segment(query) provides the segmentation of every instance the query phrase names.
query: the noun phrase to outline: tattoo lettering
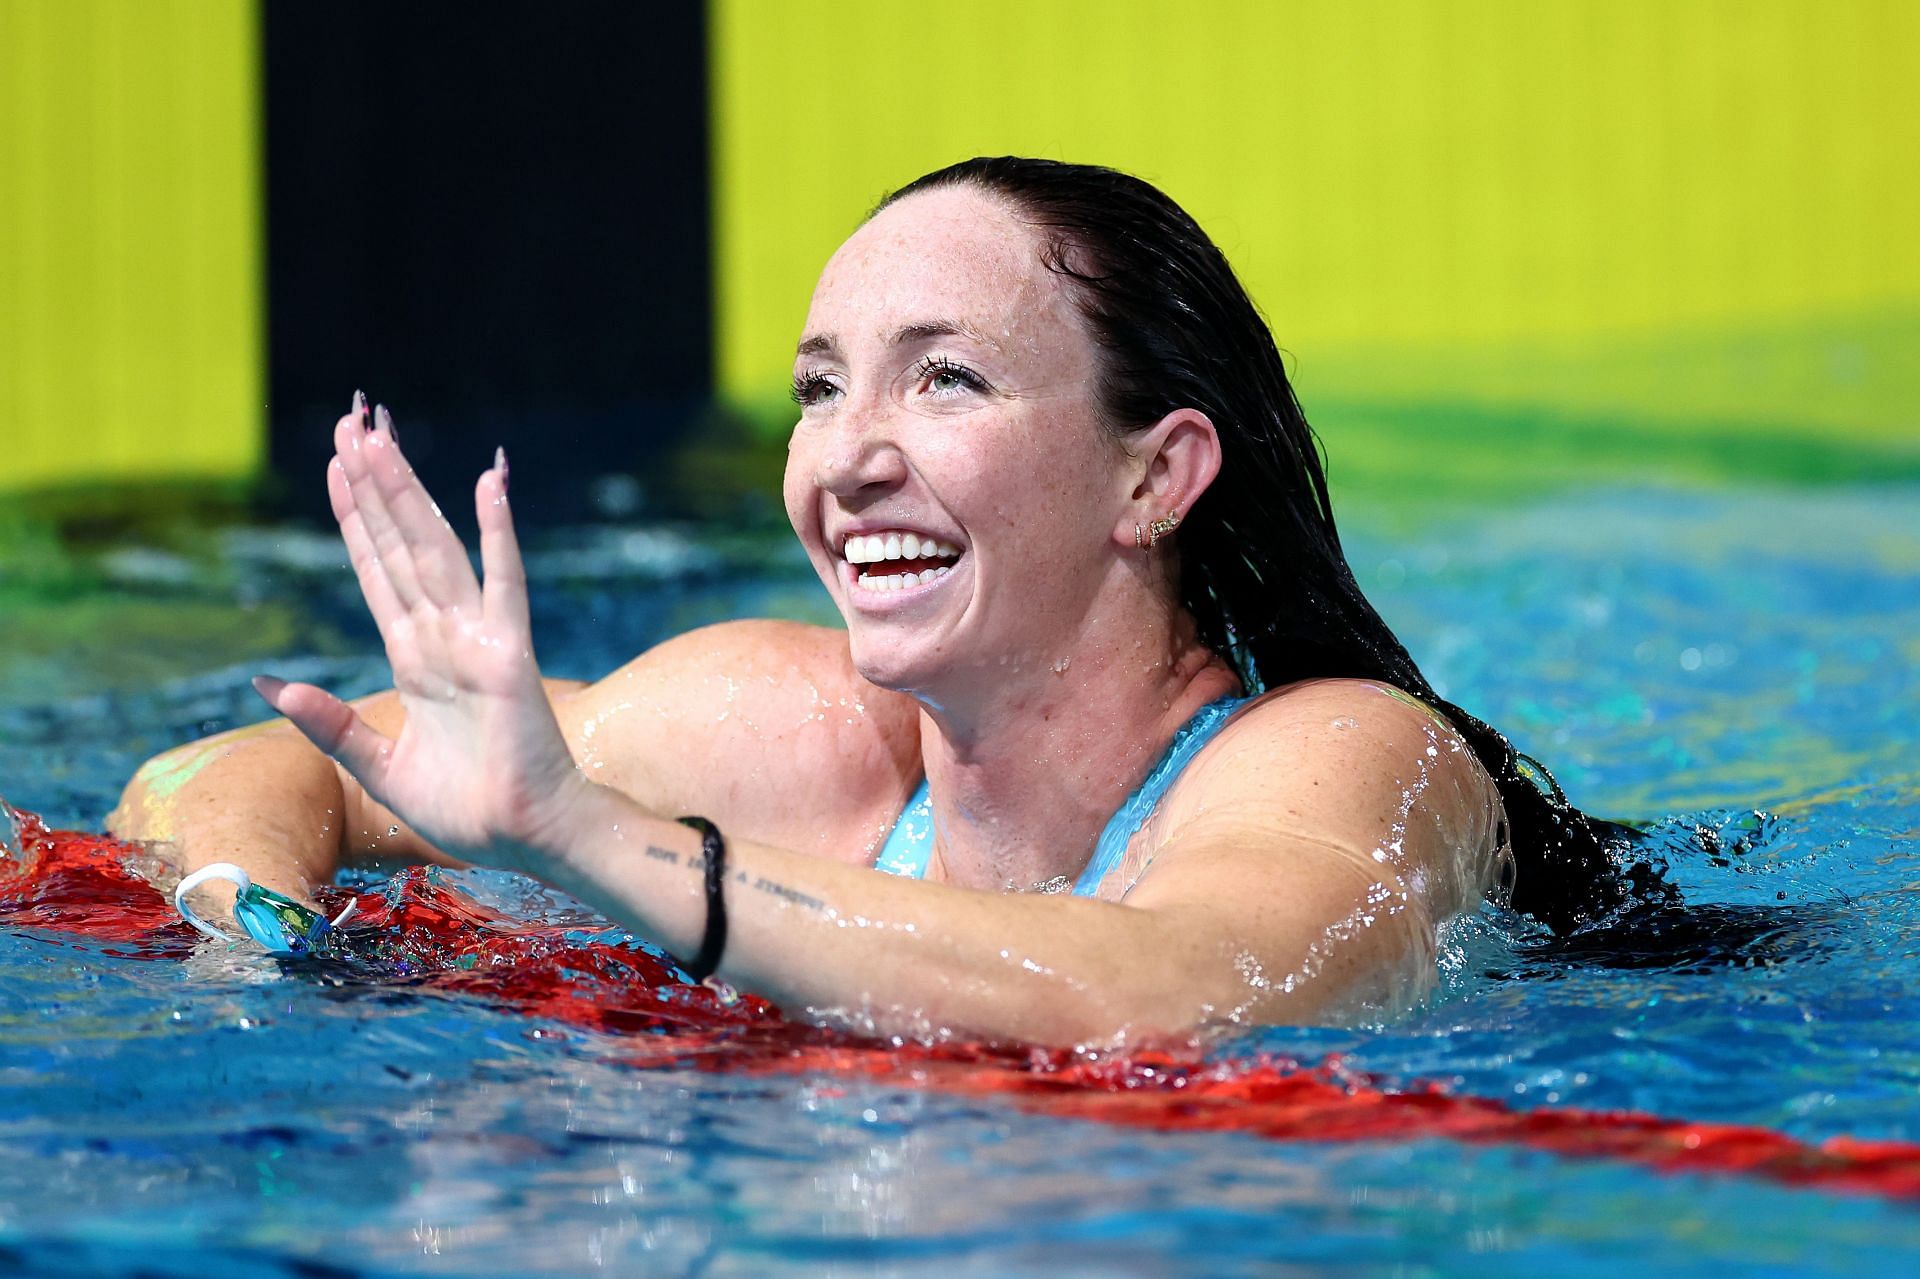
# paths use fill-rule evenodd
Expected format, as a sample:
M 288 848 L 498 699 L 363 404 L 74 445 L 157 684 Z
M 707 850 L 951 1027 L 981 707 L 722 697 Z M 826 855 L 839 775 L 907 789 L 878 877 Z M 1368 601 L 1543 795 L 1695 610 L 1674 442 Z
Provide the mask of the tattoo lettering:
M 790 887 L 772 881 L 764 877 L 759 877 L 752 886 L 757 890 L 765 892 L 791 904 L 802 906 L 817 911 L 824 909 L 824 902 Z
M 763 877 L 751 877 L 745 870 L 736 870 L 729 878 L 733 883 L 766 893 L 786 902 L 815 911 L 822 911 L 826 908 L 823 900 Z M 682 865 L 680 855 L 674 850 L 649 844 L 644 852 L 648 858 L 674 865 Z M 704 852 L 690 856 L 685 863 L 689 870 L 699 872 L 706 870 L 707 862 Z

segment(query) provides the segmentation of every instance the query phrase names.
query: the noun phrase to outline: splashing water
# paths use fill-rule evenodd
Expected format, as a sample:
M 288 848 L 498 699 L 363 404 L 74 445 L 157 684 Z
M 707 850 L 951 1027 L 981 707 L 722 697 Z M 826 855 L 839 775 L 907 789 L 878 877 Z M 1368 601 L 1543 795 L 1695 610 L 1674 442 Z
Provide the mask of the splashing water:
M 790 1024 L 749 1000 L 727 1009 L 614 927 L 527 880 L 476 872 L 359 877 L 345 889 L 398 931 L 336 964 L 287 964 L 198 942 L 109 841 L 21 839 L 32 873 L 0 871 L 0 1271 L 71 1273 L 84 1240 L 95 1270 L 293 1274 L 306 1264 L 364 1272 L 943 1273 L 1009 1274 L 1419 1270 L 1423 1273 L 1889 1273 L 1920 1258 L 1920 1219 L 1902 1182 L 1920 1126 L 1920 1012 L 1913 956 L 1920 811 L 1920 493 L 1867 487 L 1797 492 L 1597 494 L 1512 512 L 1458 512 L 1411 540 L 1346 529 L 1354 569 L 1445 694 L 1516 737 L 1592 812 L 1655 821 L 1650 837 L 1689 906 L 1658 928 L 1596 929 L 1568 944 L 1497 908 L 1461 917 L 1442 934 L 1439 989 L 1407 1014 L 1367 1028 L 1235 1030 L 1202 1052 L 1034 1053 L 1009 1045 L 897 1044 Z M 64 826 L 94 826 L 141 758 L 261 714 L 245 684 L 256 658 L 164 629 L 180 608 L 143 590 L 126 625 L 80 624 L 141 639 L 137 680 L 77 643 L 0 648 L 0 788 Z M 544 582 L 533 601 L 543 653 L 556 676 L 598 676 L 662 636 L 735 615 L 829 618 L 805 563 L 756 546 L 736 574 L 641 572 L 615 557 Z M 271 665 L 354 697 L 389 680 L 333 544 L 307 568 L 279 554 L 276 536 L 227 561 L 259 605 L 242 640 L 272 647 Z M 206 608 L 234 612 L 215 581 Z
M 355 903 L 342 959 L 279 962 L 348 985 L 408 984 L 485 999 L 534 1016 L 629 1039 L 623 1059 L 634 1068 L 685 1064 L 750 1073 L 790 1074 L 822 1070 L 945 1091 L 1004 1096 L 1039 1112 L 1163 1130 L 1235 1131 L 1281 1140 L 1368 1141 L 1441 1137 L 1468 1143 L 1509 1143 L 1569 1156 L 1614 1158 L 1659 1170 L 1743 1174 L 1780 1182 L 1920 1201 L 1920 1144 L 1834 1138 L 1814 1146 L 1762 1128 L 1553 1107 L 1517 1111 L 1493 1100 L 1456 1096 L 1432 1083 L 1388 1087 L 1332 1057 L 1317 1065 L 1267 1057 L 1211 1062 L 1197 1055 L 1148 1050 L 1113 1054 L 992 1045 L 943 1038 L 923 1043 L 882 1042 L 788 1022 L 765 1000 L 690 983 L 663 951 L 632 939 L 521 921 L 491 909 L 418 866 L 398 874 L 378 892 L 321 891 L 328 914 Z M 140 850 L 102 837 L 46 830 L 36 817 L 22 815 L 18 837 L 37 853 L 42 872 L 0 890 L 0 924 L 35 926 L 136 945 L 126 957 L 178 958 L 199 944 L 161 896 L 126 868 Z
M 22 840 L 22 824 L 19 813 L 0 795 L 0 874 L 13 874 L 30 873 L 31 869 Z

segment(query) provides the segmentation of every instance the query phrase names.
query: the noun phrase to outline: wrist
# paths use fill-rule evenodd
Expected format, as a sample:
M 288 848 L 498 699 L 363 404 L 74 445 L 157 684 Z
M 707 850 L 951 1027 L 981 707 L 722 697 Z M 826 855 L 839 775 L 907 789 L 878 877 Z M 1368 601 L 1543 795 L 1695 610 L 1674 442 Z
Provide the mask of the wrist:
M 617 919 L 677 954 L 695 954 L 700 945 L 703 920 L 699 881 L 687 878 L 679 853 L 657 856 L 659 842 L 665 838 L 679 845 L 689 833 L 656 815 L 624 792 L 583 778 L 554 795 L 549 818 L 535 838 L 504 851 L 511 856 L 496 863 L 517 869 L 567 893 L 611 919 Z
M 551 877 L 556 871 L 565 876 L 585 872 L 593 859 L 595 846 L 609 834 L 617 838 L 623 824 L 648 816 L 629 795 L 592 781 L 575 769 L 568 778 L 551 793 L 525 835 L 512 843 L 513 861 L 521 869 L 540 877 Z

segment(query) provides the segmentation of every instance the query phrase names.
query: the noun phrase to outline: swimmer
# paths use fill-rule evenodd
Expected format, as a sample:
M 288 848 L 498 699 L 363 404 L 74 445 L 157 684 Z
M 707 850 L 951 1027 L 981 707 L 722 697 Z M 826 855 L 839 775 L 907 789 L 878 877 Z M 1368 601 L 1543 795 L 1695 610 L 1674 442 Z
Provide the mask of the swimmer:
M 320 688 L 263 677 L 255 685 L 283 719 L 184 747 L 142 768 L 109 821 L 116 836 L 170 844 L 183 872 L 233 862 L 257 883 L 302 900 L 352 859 L 427 860 L 512 868 L 559 887 L 683 957 L 688 972 L 763 994 L 791 1011 L 878 1032 L 1105 1046 L 1237 1026 L 1366 1018 L 1405 1004 L 1434 981 L 1437 928 L 1493 892 L 1565 930 L 1620 903 L 1603 825 L 1575 810 L 1493 729 L 1440 699 L 1359 589 L 1341 551 L 1319 456 L 1269 331 L 1218 249 L 1178 206 L 1146 182 L 1099 167 L 994 157 L 935 171 L 889 197 L 824 266 L 797 346 L 784 500 L 793 528 L 844 619 L 845 631 L 769 621 L 730 622 L 671 639 L 589 686 L 543 681 L 535 659 L 504 453 L 477 480 L 481 576 L 406 462 L 388 413 L 355 394 L 326 476 L 334 512 L 394 672 L 395 690 L 348 706 Z

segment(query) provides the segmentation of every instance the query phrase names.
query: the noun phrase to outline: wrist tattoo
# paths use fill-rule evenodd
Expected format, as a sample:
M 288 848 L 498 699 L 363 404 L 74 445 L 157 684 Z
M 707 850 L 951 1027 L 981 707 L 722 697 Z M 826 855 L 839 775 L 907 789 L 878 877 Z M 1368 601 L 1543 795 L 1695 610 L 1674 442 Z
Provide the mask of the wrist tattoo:
M 784 902 L 816 911 L 824 911 L 826 907 L 824 900 L 763 876 L 751 876 L 745 871 L 737 871 L 729 877 L 731 882 L 775 897 Z M 673 865 L 683 865 L 681 855 L 672 849 L 650 844 L 645 848 L 645 855 L 650 859 Z M 706 869 L 706 859 L 703 852 L 688 857 L 684 863 L 690 871 L 700 872 Z
M 776 883 L 763 876 L 756 879 L 751 887 L 759 891 L 765 892 L 790 904 L 801 906 L 816 911 L 823 911 L 825 904 L 821 900 L 788 886 Z

